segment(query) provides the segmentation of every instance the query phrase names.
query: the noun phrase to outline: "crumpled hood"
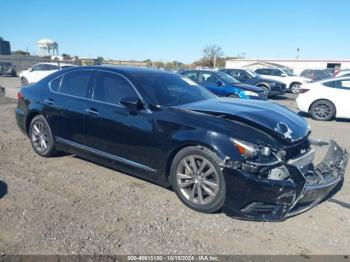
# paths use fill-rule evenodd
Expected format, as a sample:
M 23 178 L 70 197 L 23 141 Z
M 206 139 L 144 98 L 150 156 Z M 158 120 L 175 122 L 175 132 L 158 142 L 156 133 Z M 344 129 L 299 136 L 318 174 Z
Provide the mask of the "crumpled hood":
M 305 119 L 283 106 L 270 102 L 258 100 L 239 99 L 221 98 L 217 98 L 188 104 L 180 105 L 175 108 L 194 111 L 215 115 L 228 119 L 235 120 L 259 127 L 271 134 L 276 136 L 285 141 L 290 143 L 298 141 L 308 135 L 309 131 L 309 126 Z
M 245 84 L 239 83 L 238 83 L 231 84 L 235 87 L 237 87 L 250 91 L 257 92 L 261 92 L 265 91 L 261 88 L 256 86 Z

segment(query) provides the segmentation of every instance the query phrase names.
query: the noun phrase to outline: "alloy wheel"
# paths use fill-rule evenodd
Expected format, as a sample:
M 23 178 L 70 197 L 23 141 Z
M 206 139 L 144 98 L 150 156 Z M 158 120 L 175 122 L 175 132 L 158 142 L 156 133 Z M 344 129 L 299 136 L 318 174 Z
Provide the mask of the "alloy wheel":
M 48 129 L 47 128 L 45 124 L 40 121 L 36 121 L 33 125 L 32 130 L 32 135 L 31 133 L 33 145 L 37 151 L 42 153 L 46 151 L 49 147 L 50 146 Z
M 191 155 L 182 159 L 179 164 L 177 168 L 176 177 L 177 184 L 180 190 L 180 192 L 186 199 L 192 203 L 199 205 L 205 205 L 211 203 L 216 197 L 219 191 L 220 186 L 219 179 L 218 175 L 214 167 L 208 160 L 203 157 L 196 155 Z
M 298 84 L 293 84 L 291 88 L 292 93 L 294 94 L 298 94 L 300 90 L 300 85 Z
M 326 119 L 329 115 L 331 113 L 331 109 L 328 104 L 321 103 L 317 105 L 314 109 L 314 114 L 320 119 Z

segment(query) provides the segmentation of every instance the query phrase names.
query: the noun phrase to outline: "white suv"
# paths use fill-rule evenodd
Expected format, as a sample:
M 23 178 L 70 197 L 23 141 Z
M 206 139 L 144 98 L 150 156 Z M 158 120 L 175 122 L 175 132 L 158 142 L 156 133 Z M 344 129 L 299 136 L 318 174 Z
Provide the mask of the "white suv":
M 52 73 L 65 68 L 76 66 L 76 65 L 71 64 L 59 63 L 55 62 L 57 63 L 39 63 L 26 70 L 22 71 L 19 75 L 21 81 L 21 85 L 24 86 L 33 83 L 38 82 L 38 81 Z
M 262 68 L 254 70 L 256 73 L 267 79 L 277 80 L 286 84 L 287 91 L 289 91 L 295 94 L 299 93 L 302 84 L 311 82 L 312 80 L 308 78 L 297 76 L 292 73 L 291 70 L 287 69 L 275 68 Z

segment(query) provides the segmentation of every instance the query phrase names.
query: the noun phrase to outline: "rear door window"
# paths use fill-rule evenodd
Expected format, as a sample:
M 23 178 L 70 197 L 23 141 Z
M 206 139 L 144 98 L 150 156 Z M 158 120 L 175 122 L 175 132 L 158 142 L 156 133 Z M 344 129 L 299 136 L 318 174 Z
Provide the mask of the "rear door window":
M 74 96 L 79 97 L 86 98 L 88 94 L 88 90 L 90 81 L 92 75 L 92 71 L 90 70 L 79 70 L 81 71 L 76 71 L 70 72 L 64 75 L 62 81 L 60 85 L 59 92 L 65 94 Z

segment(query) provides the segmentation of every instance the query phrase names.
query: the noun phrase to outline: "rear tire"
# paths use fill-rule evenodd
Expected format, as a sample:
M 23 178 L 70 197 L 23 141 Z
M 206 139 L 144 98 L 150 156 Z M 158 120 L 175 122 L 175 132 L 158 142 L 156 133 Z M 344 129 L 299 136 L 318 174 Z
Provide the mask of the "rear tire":
M 55 154 L 56 152 L 54 145 L 54 139 L 52 133 L 52 132 L 48 123 L 44 116 L 40 115 L 38 115 L 33 118 L 30 125 L 29 132 L 29 137 L 31 141 L 32 146 L 35 152 L 39 155 L 43 157 L 49 157 Z
M 216 154 L 209 150 L 209 149 L 197 146 L 191 146 L 183 149 L 176 155 L 172 163 L 170 173 L 170 178 L 174 191 L 183 203 L 194 210 L 205 213 L 212 213 L 221 209 L 224 204 L 226 196 L 226 187 L 225 180 L 219 165 L 220 161 Z
M 309 112 L 311 116 L 314 120 L 324 121 L 328 121 L 334 118 L 336 111 L 336 109 L 333 103 L 327 100 L 316 100 L 311 106 Z

